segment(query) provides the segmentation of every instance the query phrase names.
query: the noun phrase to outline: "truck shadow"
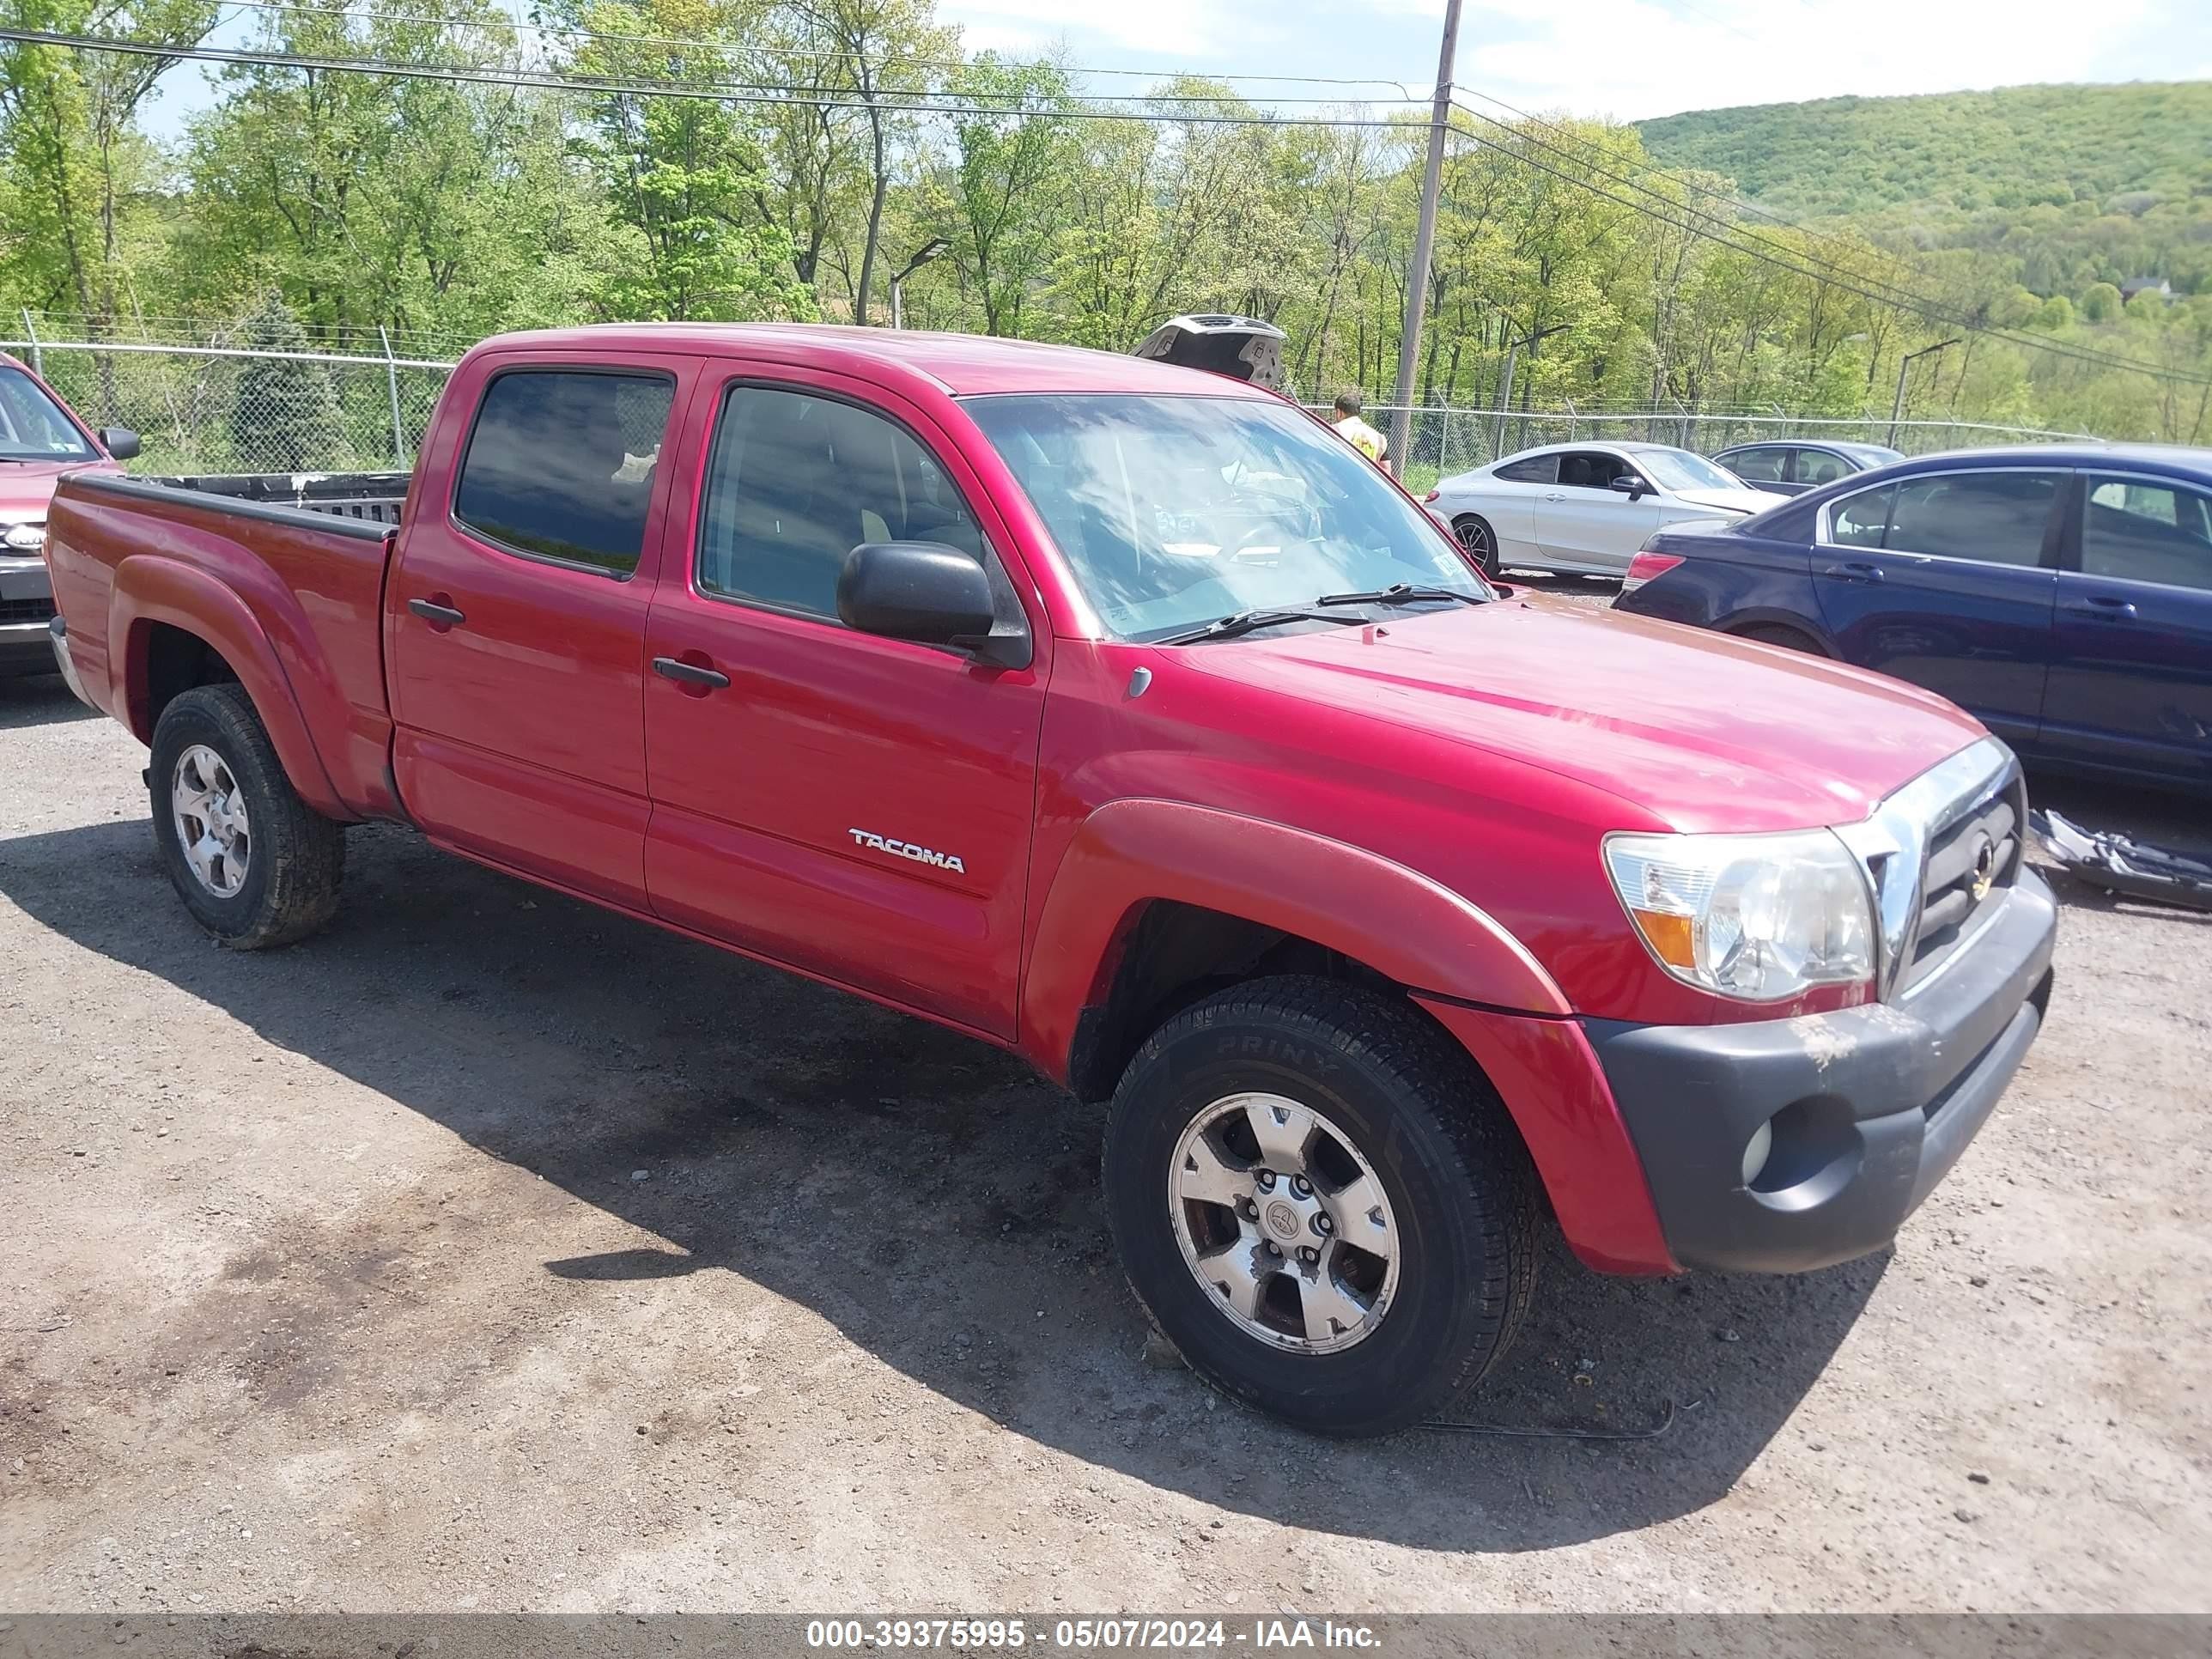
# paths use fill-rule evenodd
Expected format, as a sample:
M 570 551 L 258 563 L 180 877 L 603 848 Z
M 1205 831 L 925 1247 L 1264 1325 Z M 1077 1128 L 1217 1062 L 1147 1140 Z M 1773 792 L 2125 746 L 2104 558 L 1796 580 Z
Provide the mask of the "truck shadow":
M 0 676 L 0 731 L 98 718 L 94 712 L 77 701 L 58 674 Z
M 699 1276 L 700 1320 L 714 1320 L 718 1269 L 809 1308 L 883 1363 L 1021 1436 L 1166 1489 L 1296 1526 L 1439 1549 L 1511 1552 L 1571 1544 L 1672 1520 L 1720 1499 L 1786 1423 L 1881 1279 L 1886 1257 L 1797 1279 L 1607 1279 L 1582 1271 L 1556 1243 L 1530 1325 L 1468 1415 L 1505 1426 L 1644 1427 L 1680 1408 L 1666 1437 L 1628 1445 L 1412 1432 L 1386 1442 L 1338 1445 L 1295 1433 L 1212 1395 L 1190 1372 L 1146 1364 L 1146 1328 L 1115 1265 L 1097 1197 L 1098 1119 L 1005 1055 L 939 1030 L 442 856 L 402 831 L 354 832 L 346 907 L 330 933 L 289 951 L 251 957 L 210 950 L 167 890 L 140 820 L 0 841 L 0 893 L 82 947 L 172 982 L 283 1047 L 337 1072 L 657 1239 L 644 1247 L 546 1261 L 509 1223 L 482 1268 L 520 1297 L 544 1273 L 591 1319 L 592 1298 L 634 1299 L 636 1281 Z

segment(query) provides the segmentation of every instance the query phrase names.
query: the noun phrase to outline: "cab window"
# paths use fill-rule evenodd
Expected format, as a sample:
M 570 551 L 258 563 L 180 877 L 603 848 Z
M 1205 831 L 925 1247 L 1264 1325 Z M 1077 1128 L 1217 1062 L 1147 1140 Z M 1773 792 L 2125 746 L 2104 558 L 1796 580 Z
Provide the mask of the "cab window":
M 460 470 L 452 513 L 459 525 L 513 552 L 587 568 L 622 580 L 633 574 L 639 562 L 655 468 L 673 399 L 674 381 L 666 376 L 571 370 L 517 369 L 501 373 L 487 386 Z
M 985 546 L 975 520 L 940 468 L 910 432 L 878 414 L 842 400 L 769 386 L 739 385 L 725 394 L 707 474 L 696 568 L 697 586 L 707 594 L 832 620 L 836 617 L 836 586 L 847 556 L 855 546 L 897 539 L 949 544 L 982 563 Z

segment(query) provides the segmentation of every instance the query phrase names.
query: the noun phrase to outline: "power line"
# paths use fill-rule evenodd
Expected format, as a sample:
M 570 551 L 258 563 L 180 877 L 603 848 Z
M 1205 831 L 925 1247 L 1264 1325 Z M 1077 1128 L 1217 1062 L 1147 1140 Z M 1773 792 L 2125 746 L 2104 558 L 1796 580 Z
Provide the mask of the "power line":
M 659 96 L 720 103 L 911 114 L 993 114 L 1180 125 L 1415 131 L 1412 121 L 1350 117 L 1282 117 L 1133 110 L 916 101 L 956 94 L 927 90 L 870 98 L 798 96 L 759 87 L 647 82 L 465 66 L 435 66 L 75 35 L 56 32 L 0 27 L 0 40 L 77 51 L 106 52 L 180 59 L 601 95 Z M 1512 136 L 1520 149 L 1492 145 L 1509 158 L 1677 229 L 1799 276 L 1934 321 L 2096 367 L 2141 372 L 2173 383 L 2212 387 L 2211 380 L 2137 360 L 1990 326 L 1922 296 L 1882 284 L 1870 290 L 1858 275 L 1687 205 L 1534 137 L 1528 132 L 1454 100 L 1452 109 Z M 1696 217 L 1690 223 L 1602 188 L 1588 175 L 1594 173 L 1664 206 Z M 1569 173 L 1527 155 L 1532 144 L 1585 172 Z
M 447 18 L 428 14 L 408 14 L 289 3 L 287 0 L 220 0 L 222 6 L 235 12 L 254 11 L 474 29 L 494 33 L 508 30 L 544 37 L 726 51 L 749 50 L 773 57 L 859 62 L 883 68 L 895 65 L 957 70 L 972 66 L 973 59 L 936 59 L 889 54 L 880 57 L 848 50 L 775 44 L 755 46 L 724 46 L 695 39 L 589 29 L 576 26 L 528 22 L 503 15 L 496 19 Z M 1231 72 L 1212 77 L 1226 82 L 1246 82 L 1279 84 L 1387 88 L 1399 94 L 1394 102 L 1419 103 L 1404 82 L 1374 77 L 1341 77 Z M 1165 78 L 1159 70 L 1085 66 L 1067 68 L 1069 75 L 1160 80 Z M 1007 61 L 1050 62 L 1048 58 Z
M 888 113 L 1021 116 L 1162 125 L 1247 127 L 1405 130 L 1407 122 L 1345 116 L 1275 117 L 1182 112 L 1167 112 L 1118 107 L 1060 108 L 1038 104 L 994 105 L 943 90 L 880 94 L 873 98 L 795 96 L 744 86 L 647 82 L 503 69 L 416 64 L 82 36 L 39 30 L 0 28 L 0 40 L 80 51 L 105 52 L 235 65 L 270 67 L 584 94 L 669 97 L 698 101 Z M 957 103 L 916 101 L 922 98 L 961 97 Z

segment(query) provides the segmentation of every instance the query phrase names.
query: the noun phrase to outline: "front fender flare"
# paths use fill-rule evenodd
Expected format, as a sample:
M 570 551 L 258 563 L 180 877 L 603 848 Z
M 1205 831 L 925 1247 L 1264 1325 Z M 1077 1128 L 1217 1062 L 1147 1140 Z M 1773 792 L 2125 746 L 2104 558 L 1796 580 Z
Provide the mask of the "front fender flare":
M 1187 803 L 1127 798 L 1097 808 L 1080 826 L 1049 882 L 1030 943 L 1020 1014 L 1021 1048 L 1057 1080 L 1066 1082 L 1081 1012 L 1106 996 L 1133 922 L 1150 902 L 1176 902 L 1210 909 L 1308 939 L 1359 962 L 1411 989 L 1542 1017 L 1564 1018 L 1572 1010 L 1557 985 L 1520 942 L 1479 907 L 1425 875 L 1361 848 L 1310 831 Z
M 150 744 L 154 722 L 147 681 L 149 633 L 154 623 L 166 623 L 203 640 L 226 660 L 254 705 L 295 789 L 319 814 L 343 820 L 354 816 L 337 794 L 272 641 L 242 598 L 216 577 L 173 560 L 153 555 L 132 555 L 117 566 L 108 617 L 108 663 L 116 700 L 135 736 Z

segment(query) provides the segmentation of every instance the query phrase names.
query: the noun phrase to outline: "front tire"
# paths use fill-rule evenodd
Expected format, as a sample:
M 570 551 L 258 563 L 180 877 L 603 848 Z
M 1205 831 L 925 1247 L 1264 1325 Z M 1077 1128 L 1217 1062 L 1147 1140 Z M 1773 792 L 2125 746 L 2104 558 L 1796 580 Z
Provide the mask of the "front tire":
M 1103 1157 L 1107 1214 L 1133 1291 L 1194 1370 L 1215 1386 L 1301 1428 L 1341 1437 L 1385 1434 L 1437 1416 L 1476 1384 L 1507 1349 L 1533 1297 L 1537 1258 L 1535 1188 L 1527 1155 L 1493 1091 L 1460 1048 L 1401 997 L 1331 980 L 1285 976 L 1234 987 L 1183 1012 L 1152 1036 L 1127 1069 L 1110 1109 Z
M 343 827 L 312 810 L 294 790 L 248 696 L 237 684 L 218 684 L 189 689 L 167 704 L 155 726 L 148 777 L 156 849 L 181 900 L 203 928 L 234 950 L 257 950 L 294 943 L 319 929 L 337 910 L 343 860 Z

